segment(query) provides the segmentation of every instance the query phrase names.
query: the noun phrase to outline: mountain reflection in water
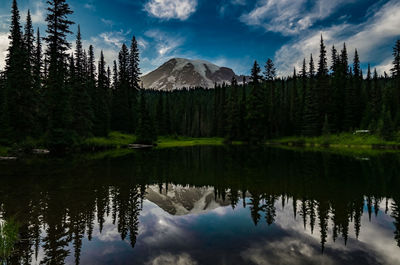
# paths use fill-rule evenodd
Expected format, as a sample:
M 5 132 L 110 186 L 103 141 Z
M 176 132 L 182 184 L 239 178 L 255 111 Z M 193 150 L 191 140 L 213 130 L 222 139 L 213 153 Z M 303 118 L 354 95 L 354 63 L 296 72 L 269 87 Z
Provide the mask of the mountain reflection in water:
M 399 154 L 372 155 L 368 160 L 326 153 L 293 151 L 270 148 L 252 150 L 245 147 L 194 147 L 136 152 L 126 156 L 92 161 L 83 159 L 45 160 L 0 163 L 0 219 L 14 218 L 20 225 L 20 240 L 8 264 L 400 264 L 400 175 Z

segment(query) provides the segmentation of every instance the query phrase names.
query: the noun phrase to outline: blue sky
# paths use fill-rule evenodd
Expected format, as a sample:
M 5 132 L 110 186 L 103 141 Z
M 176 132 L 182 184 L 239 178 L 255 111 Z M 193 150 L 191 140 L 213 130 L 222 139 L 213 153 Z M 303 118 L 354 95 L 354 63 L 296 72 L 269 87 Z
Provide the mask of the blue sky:
M 390 70 L 392 47 L 396 39 L 400 38 L 400 0 L 394 0 L 252 0 L 72 0 L 68 0 L 74 12 L 71 19 L 80 24 L 85 46 L 93 43 L 97 55 L 104 49 L 106 59 L 110 64 L 116 57 L 123 42 L 129 44 L 132 35 L 136 36 L 139 42 L 141 53 L 141 67 L 143 74 L 151 71 L 169 59 L 175 57 L 208 60 L 221 66 L 231 67 L 237 74 L 248 74 L 253 61 L 257 60 L 262 64 L 269 58 L 273 59 L 280 75 L 291 73 L 294 66 L 299 67 L 303 58 L 313 53 L 314 57 L 318 56 L 319 35 L 322 33 L 329 48 L 333 45 L 341 47 L 345 41 L 352 57 L 354 48 L 358 48 L 364 68 L 368 62 L 381 72 Z M 7 35 L 9 30 L 11 0 L 0 0 L 0 68 L 4 68 L 4 59 L 8 43 Z M 31 9 L 35 26 L 45 30 L 45 0 L 18 0 L 21 15 L 25 21 L 27 8 Z M 76 24 L 71 29 L 76 32 Z M 71 42 L 76 38 L 70 35 Z

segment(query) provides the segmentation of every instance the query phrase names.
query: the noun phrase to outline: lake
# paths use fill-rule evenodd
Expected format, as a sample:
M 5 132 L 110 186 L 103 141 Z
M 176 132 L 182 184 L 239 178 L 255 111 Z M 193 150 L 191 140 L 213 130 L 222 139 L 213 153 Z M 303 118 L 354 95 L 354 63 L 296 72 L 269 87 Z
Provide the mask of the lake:
M 123 156 L 111 155 L 96 159 L 87 156 L 64 158 L 31 158 L 19 161 L 0 162 L 0 219 L 7 220 L 13 219 L 19 226 L 19 240 L 8 264 L 400 264 L 400 155 L 395 153 L 347 154 L 273 148 L 252 149 L 244 146 L 228 147 L 197 147 L 134 151 Z

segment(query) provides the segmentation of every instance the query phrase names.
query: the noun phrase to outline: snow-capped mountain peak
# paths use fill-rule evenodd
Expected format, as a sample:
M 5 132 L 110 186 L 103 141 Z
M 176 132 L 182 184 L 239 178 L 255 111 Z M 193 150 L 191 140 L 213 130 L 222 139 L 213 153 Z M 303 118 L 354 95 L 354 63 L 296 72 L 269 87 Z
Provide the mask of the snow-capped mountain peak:
M 192 60 L 181 58 L 173 58 L 165 63 L 155 70 L 141 77 L 144 88 L 148 89 L 161 90 L 167 91 L 176 89 L 200 87 L 209 88 L 213 88 L 215 83 L 220 84 L 224 82 L 229 84 L 233 76 L 236 76 L 232 69 L 225 67 L 220 67 L 214 64 L 204 60 Z

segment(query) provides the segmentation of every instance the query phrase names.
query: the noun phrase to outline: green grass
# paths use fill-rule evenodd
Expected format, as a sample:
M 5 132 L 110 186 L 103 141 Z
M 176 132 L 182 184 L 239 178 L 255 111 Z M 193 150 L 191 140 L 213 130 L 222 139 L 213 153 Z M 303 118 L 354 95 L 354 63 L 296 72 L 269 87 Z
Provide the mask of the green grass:
M 130 144 L 134 143 L 136 139 L 135 135 L 126 134 L 118 132 L 112 132 L 107 136 L 109 137 L 94 137 L 86 139 L 79 145 L 80 148 L 86 150 L 102 150 L 117 149 L 125 147 Z
M 366 134 L 362 135 L 359 134 L 357 135 L 349 133 L 343 133 L 339 134 L 334 134 L 325 136 L 313 137 L 288 137 L 276 139 L 271 140 L 266 143 L 271 144 L 283 144 L 291 146 L 292 145 L 296 146 L 296 145 L 312 147 L 325 146 L 336 148 L 358 148 L 371 149 L 375 147 L 390 148 L 400 146 L 400 141 L 386 141 L 375 135 Z
M 79 145 L 80 149 L 89 151 L 94 150 L 107 150 L 125 148 L 130 144 L 134 143 L 136 139 L 135 135 L 126 134 L 118 132 L 111 132 L 108 137 L 95 137 L 89 138 L 85 140 Z M 224 144 L 224 138 L 201 138 L 179 137 L 159 137 L 157 143 L 157 148 L 163 148 L 184 147 L 204 145 L 211 145 L 215 146 Z M 234 144 L 238 144 L 238 142 L 234 142 Z
M 199 138 L 179 137 L 160 137 L 157 142 L 157 147 L 160 148 L 184 147 L 185 147 L 205 145 L 220 146 L 224 144 L 224 139 L 222 138 Z
M 10 151 L 10 148 L 8 147 L 0 146 L 0 156 L 7 156 L 9 151 Z

